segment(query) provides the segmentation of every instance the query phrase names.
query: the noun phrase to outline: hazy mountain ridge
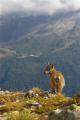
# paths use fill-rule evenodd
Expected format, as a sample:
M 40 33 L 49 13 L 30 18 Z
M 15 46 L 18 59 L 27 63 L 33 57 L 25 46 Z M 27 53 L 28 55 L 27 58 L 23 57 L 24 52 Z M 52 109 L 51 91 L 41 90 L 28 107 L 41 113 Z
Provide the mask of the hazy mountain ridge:
M 79 23 L 80 17 L 80 12 L 78 11 L 79 12 L 70 13 L 63 15 L 55 17 L 49 19 L 44 22 L 42 20 L 41 24 L 39 21 L 35 26 L 35 24 L 32 26 L 29 32 L 30 33 L 26 32 L 27 34 L 21 36 L 21 39 L 17 41 L 16 40 L 11 42 L 8 41 L 8 44 L 6 41 L 6 44 L 2 44 L 1 47 L 8 49 L 12 51 L 15 51 L 15 54 L 7 56 L 5 59 L 0 59 L 1 66 L 0 67 L 1 74 L 0 77 L 0 84 L 3 89 L 13 89 L 11 90 L 27 88 L 28 89 L 36 85 L 41 87 L 44 89 L 49 89 L 49 78 L 44 77 L 43 72 L 44 68 L 48 61 L 52 62 L 56 67 L 58 69 L 63 72 L 66 82 L 66 87 L 65 89 L 66 93 L 71 95 L 75 93 L 80 90 L 79 80 L 80 76 L 79 72 L 80 70 L 80 58 L 79 54 L 80 48 L 80 26 L 79 28 L 80 22 Z M 76 85 L 75 87 L 75 83 L 76 81 Z M 20 29 L 19 27 L 18 30 Z M 19 86 L 18 84 L 19 82 Z M 68 92 L 67 90 L 68 88 Z

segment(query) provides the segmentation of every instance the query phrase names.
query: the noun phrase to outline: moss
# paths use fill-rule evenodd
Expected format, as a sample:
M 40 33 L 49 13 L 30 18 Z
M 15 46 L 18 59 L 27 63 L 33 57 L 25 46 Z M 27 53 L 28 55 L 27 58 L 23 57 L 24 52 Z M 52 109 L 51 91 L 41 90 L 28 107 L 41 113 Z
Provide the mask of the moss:
M 32 113 L 29 111 L 22 111 L 24 112 L 20 112 L 19 115 L 15 115 L 12 113 L 8 115 L 8 119 L 6 120 L 41 120 L 39 119 L 40 117 L 40 116 L 34 113 Z
M 36 112 L 40 114 L 42 113 L 46 113 L 47 111 L 47 113 L 50 112 L 51 112 L 59 108 L 63 108 L 61 107 L 67 104 L 68 104 L 68 99 L 67 98 L 62 96 L 61 97 L 59 96 L 55 96 L 57 97 L 46 98 L 48 99 L 40 97 L 36 98 L 33 98 L 34 100 L 38 102 L 41 106 L 38 108 Z
M 25 102 L 9 102 L 7 104 L 6 102 L 6 106 L 10 109 L 8 110 L 23 110 L 23 109 L 26 104 Z
M 66 106 L 71 106 L 73 104 L 79 105 L 80 101 L 80 98 L 78 97 L 69 98 L 62 96 L 57 96 L 59 95 L 54 96 L 46 97 L 47 98 L 39 96 L 35 97 L 37 96 L 31 98 L 27 98 L 23 97 L 23 94 L 25 93 L 15 92 L 14 93 L 6 94 L 0 96 L 0 101 L 2 105 L 0 107 L 0 113 L 4 113 L 5 112 L 9 113 L 8 116 L 8 120 L 41 120 L 43 119 L 39 116 L 42 116 L 43 114 L 45 115 L 50 113 L 57 109 L 62 109 Z M 40 93 L 40 88 L 38 91 L 38 88 L 34 88 L 34 91 L 36 91 Z M 18 115 L 14 115 L 14 112 L 12 111 L 18 111 L 19 114 Z M 35 103 L 38 102 L 39 104 L 37 106 L 34 106 L 34 102 Z M 34 108 L 35 107 L 35 109 L 33 110 L 30 108 Z M 44 118 L 44 116 L 42 117 Z M 42 120 L 44 120 L 46 119 L 44 119 Z
M 0 107 L 0 113 L 9 112 L 9 110 L 8 106 L 4 105 Z

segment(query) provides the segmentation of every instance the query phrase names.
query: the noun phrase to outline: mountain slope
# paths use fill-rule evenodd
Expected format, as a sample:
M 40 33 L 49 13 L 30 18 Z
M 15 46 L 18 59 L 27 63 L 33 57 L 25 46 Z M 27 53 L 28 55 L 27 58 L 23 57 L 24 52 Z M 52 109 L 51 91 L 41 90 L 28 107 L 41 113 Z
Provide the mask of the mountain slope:
M 28 33 L 30 32 L 32 28 L 39 24 L 44 23 L 50 21 L 48 20 L 52 18 L 53 17 L 43 16 L 29 16 L 25 13 L 23 12 L 21 13 L 15 13 L 7 14 L 4 16 L 0 16 L 0 41 L 1 43 L 8 42 L 12 42 L 16 41 L 20 39 Z
M 14 53 L 4 58 L 0 59 L 0 64 L 1 62 L 0 69 L 0 84 L 1 88 L 14 90 L 17 89 L 28 89 L 34 86 L 39 86 L 46 90 L 49 89 L 49 78 L 45 77 L 43 74 L 44 68 L 48 61 L 49 61 L 55 65 L 58 70 L 62 71 L 65 77 L 66 83 L 65 91 L 66 93 L 71 95 L 76 93 L 76 92 L 80 91 L 79 79 L 80 77 L 79 70 L 80 72 L 80 52 L 79 54 L 80 48 L 80 22 L 80 14 L 79 10 L 78 12 L 67 13 L 67 14 L 59 16 L 55 17 L 48 19 L 48 21 L 39 24 L 39 23 L 34 26 L 30 30 L 27 34 L 22 36 L 20 40 L 16 41 L 17 40 L 3 44 L 0 46 L 11 51 L 15 51 L 15 55 Z

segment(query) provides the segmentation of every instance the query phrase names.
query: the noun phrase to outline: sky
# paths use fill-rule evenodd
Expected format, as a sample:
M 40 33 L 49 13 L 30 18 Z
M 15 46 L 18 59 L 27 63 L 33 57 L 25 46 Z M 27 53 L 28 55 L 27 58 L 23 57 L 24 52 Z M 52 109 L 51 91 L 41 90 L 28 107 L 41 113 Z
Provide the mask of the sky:
M 73 10 L 79 10 L 80 8 L 80 0 L 0 0 L 0 15 L 5 14 L 10 12 L 19 11 L 24 11 L 29 14 L 35 15 L 42 14 L 47 14 L 52 15 L 56 12 L 62 10 L 68 11 Z

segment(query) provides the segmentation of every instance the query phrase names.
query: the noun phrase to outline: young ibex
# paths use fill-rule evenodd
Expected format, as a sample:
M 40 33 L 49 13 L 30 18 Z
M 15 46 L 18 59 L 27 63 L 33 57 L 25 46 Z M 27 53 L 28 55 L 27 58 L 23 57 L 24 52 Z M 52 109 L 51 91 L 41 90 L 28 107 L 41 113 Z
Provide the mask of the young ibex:
M 53 93 L 57 93 L 55 94 L 61 95 L 63 89 L 65 85 L 65 82 L 64 77 L 61 72 L 57 71 L 54 67 L 53 64 L 48 64 L 45 69 L 44 72 L 44 74 L 49 75 L 51 77 L 50 86 L 52 94 Z

